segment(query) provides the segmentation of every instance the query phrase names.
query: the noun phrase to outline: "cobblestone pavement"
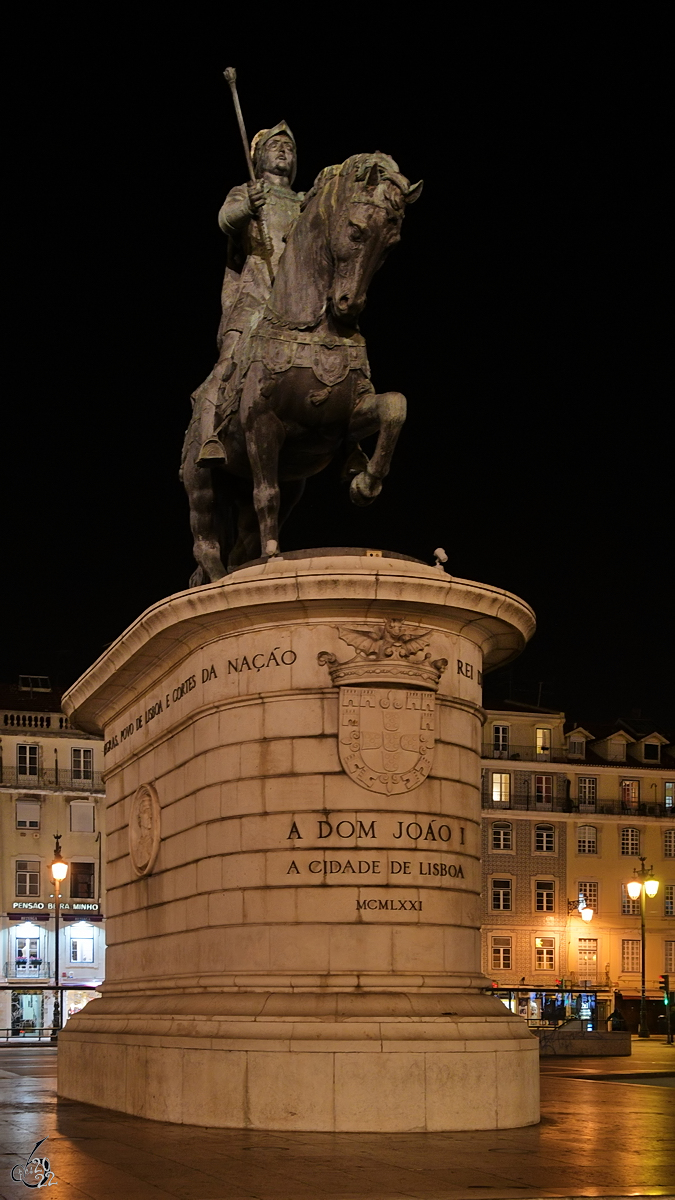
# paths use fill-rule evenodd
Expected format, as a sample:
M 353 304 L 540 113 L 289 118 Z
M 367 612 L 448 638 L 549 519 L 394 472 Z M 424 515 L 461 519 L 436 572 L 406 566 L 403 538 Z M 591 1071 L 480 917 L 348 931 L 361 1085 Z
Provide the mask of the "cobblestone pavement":
M 542 1062 L 542 1123 L 536 1127 L 498 1132 L 380 1135 L 376 1134 L 270 1133 L 209 1129 L 148 1121 L 69 1101 L 55 1099 L 56 1051 L 47 1047 L 0 1047 L 0 1198 L 17 1200 L 27 1195 L 23 1181 L 11 1182 L 11 1166 L 24 1163 L 37 1140 L 48 1137 L 38 1153 L 49 1157 L 59 1191 L 44 1193 L 57 1200 L 323 1200 L 448 1200 L 599 1196 L 675 1196 L 675 1049 L 654 1038 L 648 1042 L 633 1041 L 633 1056 L 619 1059 L 555 1059 Z

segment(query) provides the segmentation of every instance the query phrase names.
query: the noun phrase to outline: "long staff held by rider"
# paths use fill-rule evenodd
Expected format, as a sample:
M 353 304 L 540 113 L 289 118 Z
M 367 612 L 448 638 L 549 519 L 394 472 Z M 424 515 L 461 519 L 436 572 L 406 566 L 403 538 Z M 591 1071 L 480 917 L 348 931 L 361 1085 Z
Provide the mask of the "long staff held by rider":
M 255 187 L 259 187 L 259 182 L 256 176 L 250 151 L 248 138 L 245 127 L 236 84 L 236 68 L 228 67 L 224 72 L 225 79 L 230 86 L 251 184 Z M 256 209 L 252 202 L 254 208 L 253 217 L 259 222 L 264 246 L 264 257 L 271 285 L 274 283 L 274 275 L 272 263 L 272 245 L 267 226 L 264 213 L 261 208 Z

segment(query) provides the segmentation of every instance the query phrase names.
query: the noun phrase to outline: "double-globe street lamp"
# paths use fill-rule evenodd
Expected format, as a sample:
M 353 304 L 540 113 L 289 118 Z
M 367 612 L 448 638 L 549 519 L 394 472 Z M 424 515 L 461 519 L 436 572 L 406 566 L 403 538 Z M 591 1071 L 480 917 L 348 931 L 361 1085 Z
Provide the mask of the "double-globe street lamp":
M 641 869 L 634 868 L 634 878 L 627 883 L 626 888 L 629 897 L 633 900 L 640 899 L 641 933 L 641 992 L 638 1037 L 643 1038 L 650 1038 L 647 1022 L 646 991 L 645 977 L 646 971 L 646 950 L 645 907 L 646 897 L 652 898 L 657 895 L 660 882 L 653 877 L 653 865 L 649 869 L 645 868 L 645 856 L 638 856 L 641 863 Z
M 55 945 L 54 966 L 55 990 L 52 1025 L 51 1041 L 56 1043 L 61 1025 L 61 1009 L 59 985 L 60 981 L 59 944 L 60 890 L 60 884 L 66 877 L 68 870 L 68 864 L 62 859 L 60 840 L 60 834 L 55 834 L 55 855 L 50 868 L 55 887 Z

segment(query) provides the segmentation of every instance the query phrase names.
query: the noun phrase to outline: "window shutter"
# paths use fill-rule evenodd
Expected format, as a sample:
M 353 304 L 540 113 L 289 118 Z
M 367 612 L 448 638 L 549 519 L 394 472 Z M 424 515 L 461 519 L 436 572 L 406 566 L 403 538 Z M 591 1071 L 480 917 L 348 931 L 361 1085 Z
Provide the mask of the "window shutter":
M 70 828 L 72 832 L 94 832 L 94 804 L 87 802 L 71 802 L 70 809 Z
M 18 829 L 39 829 L 40 825 L 40 813 L 41 805 L 38 801 L 17 800 L 16 805 L 16 824 Z

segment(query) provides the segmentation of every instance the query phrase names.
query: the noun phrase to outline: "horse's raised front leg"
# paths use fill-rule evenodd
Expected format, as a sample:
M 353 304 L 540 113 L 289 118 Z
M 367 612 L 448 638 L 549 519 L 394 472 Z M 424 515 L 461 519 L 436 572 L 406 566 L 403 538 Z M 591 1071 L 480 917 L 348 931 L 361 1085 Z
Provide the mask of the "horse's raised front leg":
M 364 506 L 370 504 L 381 491 L 384 478 L 389 472 L 395 447 L 406 416 L 406 399 L 401 393 L 389 392 L 380 394 L 370 393 L 361 400 L 353 414 L 349 425 L 348 434 L 350 439 L 357 442 L 372 433 L 378 432 L 376 447 L 372 457 L 363 471 L 354 476 L 350 485 L 350 498 L 355 505 Z
M 247 453 L 253 478 L 253 501 L 260 528 L 261 554 L 266 557 L 279 554 L 279 518 L 280 492 L 278 480 L 278 466 L 279 454 L 285 435 L 283 423 L 271 409 L 269 399 L 261 393 L 268 374 L 261 363 L 254 363 L 248 371 L 242 393 L 240 417 L 245 436 Z

